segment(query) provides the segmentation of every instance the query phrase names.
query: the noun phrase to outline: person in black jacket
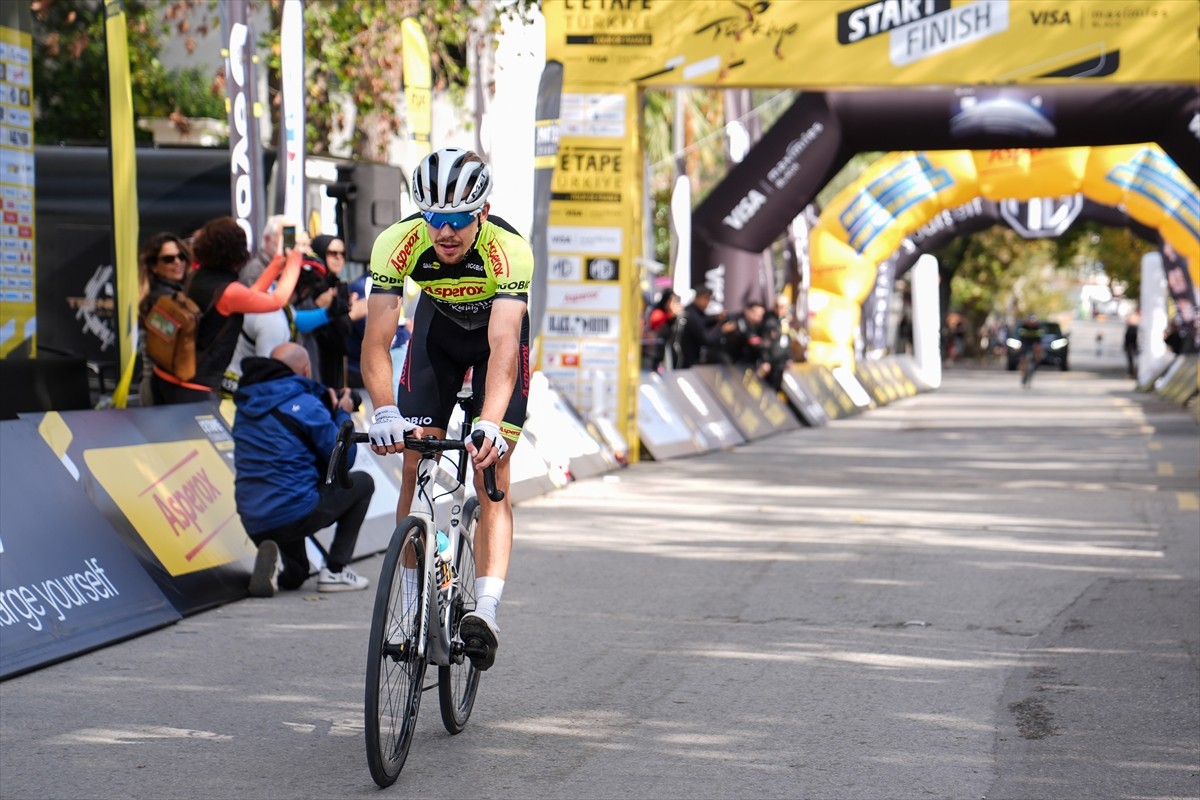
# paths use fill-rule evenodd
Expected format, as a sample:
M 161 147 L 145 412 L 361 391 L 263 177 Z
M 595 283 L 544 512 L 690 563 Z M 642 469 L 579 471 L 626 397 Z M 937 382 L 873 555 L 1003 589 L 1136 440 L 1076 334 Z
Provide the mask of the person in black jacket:
M 697 364 L 714 363 L 720 360 L 718 351 L 720 347 L 721 335 L 720 327 L 724 319 L 724 314 L 710 315 L 706 312 L 713 298 L 713 291 L 705 286 L 695 290 L 695 298 L 684 310 L 683 314 L 677 320 L 678 329 L 675 340 L 678 353 L 676 363 L 679 368 L 686 368 Z

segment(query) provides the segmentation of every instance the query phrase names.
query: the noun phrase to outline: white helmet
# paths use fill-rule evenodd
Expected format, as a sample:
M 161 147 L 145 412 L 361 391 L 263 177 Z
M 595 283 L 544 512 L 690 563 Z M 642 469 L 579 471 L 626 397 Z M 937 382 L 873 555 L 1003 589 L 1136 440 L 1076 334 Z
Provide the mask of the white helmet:
M 441 213 L 475 212 L 484 205 L 492 187 L 490 169 L 473 151 L 457 148 L 443 148 L 432 153 L 424 158 L 417 167 L 412 192 L 414 201 L 420 210 Z

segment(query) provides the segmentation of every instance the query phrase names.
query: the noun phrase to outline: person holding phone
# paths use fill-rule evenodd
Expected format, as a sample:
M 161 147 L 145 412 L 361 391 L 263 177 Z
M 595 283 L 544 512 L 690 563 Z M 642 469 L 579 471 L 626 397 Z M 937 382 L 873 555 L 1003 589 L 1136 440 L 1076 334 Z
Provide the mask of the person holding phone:
M 264 226 L 260 243 L 256 251 L 239 270 L 238 281 L 247 286 L 253 285 L 258 278 L 271 262 L 275 255 L 284 251 L 283 240 L 283 227 L 291 225 L 295 231 L 295 222 L 284 215 L 274 215 L 268 218 Z

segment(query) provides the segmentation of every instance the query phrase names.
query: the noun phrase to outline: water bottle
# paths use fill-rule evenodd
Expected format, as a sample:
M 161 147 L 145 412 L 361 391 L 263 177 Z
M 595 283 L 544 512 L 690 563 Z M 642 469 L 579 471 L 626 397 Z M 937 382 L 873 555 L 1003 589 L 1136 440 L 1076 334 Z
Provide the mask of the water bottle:
M 448 588 L 452 581 L 450 542 L 448 536 L 439 529 L 436 533 L 437 563 L 437 578 L 440 589 L 444 590 Z

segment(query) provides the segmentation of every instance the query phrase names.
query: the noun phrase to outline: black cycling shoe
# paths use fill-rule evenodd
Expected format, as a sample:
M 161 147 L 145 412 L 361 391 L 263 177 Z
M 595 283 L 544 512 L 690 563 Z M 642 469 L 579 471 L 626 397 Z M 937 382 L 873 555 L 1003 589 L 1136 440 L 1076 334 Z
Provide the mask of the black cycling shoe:
M 486 619 L 474 612 L 470 612 L 463 617 L 460 624 L 460 636 L 463 642 L 463 651 L 477 670 L 485 671 L 493 665 L 498 644 L 498 631 L 495 626 Z

